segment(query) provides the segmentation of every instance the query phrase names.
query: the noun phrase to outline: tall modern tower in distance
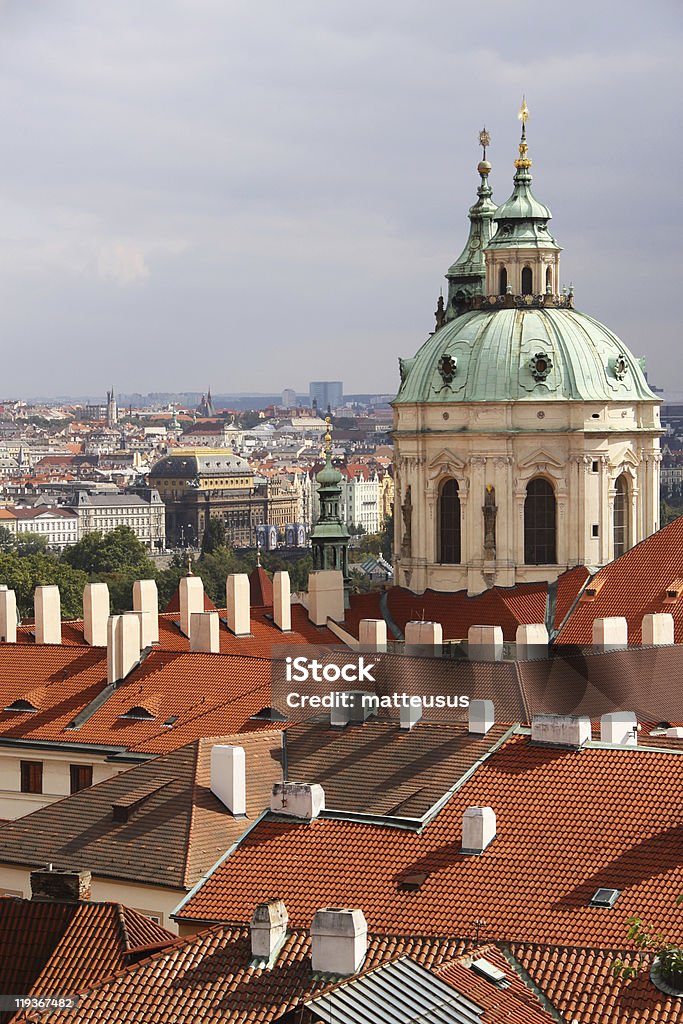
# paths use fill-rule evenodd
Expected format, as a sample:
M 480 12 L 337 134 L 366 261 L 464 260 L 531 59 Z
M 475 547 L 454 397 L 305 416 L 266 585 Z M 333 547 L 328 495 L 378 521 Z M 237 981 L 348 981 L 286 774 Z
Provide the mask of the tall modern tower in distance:
M 311 404 L 315 403 L 319 411 L 324 412 L 328 409 L 333 410 L 341 406 L 343 401 L 343 382 L 339 381 L 315 381 L 309 383 L 309 396 Z

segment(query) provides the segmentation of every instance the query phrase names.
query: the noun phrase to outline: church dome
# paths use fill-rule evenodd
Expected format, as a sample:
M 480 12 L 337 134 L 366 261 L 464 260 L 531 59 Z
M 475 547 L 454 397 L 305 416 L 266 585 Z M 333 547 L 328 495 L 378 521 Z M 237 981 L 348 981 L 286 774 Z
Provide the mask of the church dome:
M 422 403 L 576 400 L 581 401 L 620 401 L 657 400 L 647 383 L 640 363 L 615 334 L 597 320 L 572 308 L 520 308 L 480 309 L 464 313 L 445 324 L 430 337 L 412 359 L 401 360 L 401 386 L 393 404 Z

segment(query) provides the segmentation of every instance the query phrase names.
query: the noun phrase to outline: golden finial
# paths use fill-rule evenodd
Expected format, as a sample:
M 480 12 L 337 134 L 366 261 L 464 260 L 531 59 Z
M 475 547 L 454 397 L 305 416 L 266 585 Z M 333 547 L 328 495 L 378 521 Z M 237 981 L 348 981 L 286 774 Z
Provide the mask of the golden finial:
M 260 543 L 257 539 L 257 567 L 261 567 L 260 547 Z
M 479 133 L 479 143 L 483 150 L 483 161 L 486 161 L 486 151 L 491 141 L 490 133 L 486 130 L 485 126 Z
M 192 555 L 188 553 L 188 576 L 192 576 L 193 575 L 192 564 Z
M 328 414 L 325 418 L 326 430 L 324 438 L 325 446 L 321 455 L 326 458 L 330 457 L 331 453 L 331 432 L 332 428 L 331 423 L 331 418 Z
M 519 146 L 519 157 L 514 164 L 517 169 L 527 169 L 531 167 L 532 162 L 528 155 L 528 146 L 526 142 L 526 123 L 530 115 L 524 94 L 518 115 L 518 119 L 522 122 L 522 129 L 521 138 Z

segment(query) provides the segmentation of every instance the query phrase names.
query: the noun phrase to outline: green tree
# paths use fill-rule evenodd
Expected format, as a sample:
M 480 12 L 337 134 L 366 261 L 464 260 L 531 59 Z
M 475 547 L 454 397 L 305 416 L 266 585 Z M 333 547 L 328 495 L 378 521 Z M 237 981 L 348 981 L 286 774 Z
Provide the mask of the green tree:
M 106 582 L 109 586 L 112 610 L 118 612 L 128 609 L 132 606 L 132 587 L 136 580 L 156 577 L 156 569 L 144 545 L 129 527 L 121 526 L 106 534 L 96 532 L 88 534 L 76 544 L 66 548 L 62 555 L 62 562 L 87 573 L 91 581 Z
M 226 532 L 223 520 L 217 517 L 210 517 L 205 529 L 202 539 L 201 548 L 202 555 L 211 554 L 218 550 L 226 546 Z
M 80 618 L 82 614 L 82 604 L 83 590 L 88 580 L 87 573 L 71 567 L 44 553 L 21 555 L 15 552 L 1 552 L 0 557 L 0 581 L 16 593 L 18 610 L 22 617 L 33 617 L 34 590 L 37 586 L 54 584 L 60 587 L 62 618 Z

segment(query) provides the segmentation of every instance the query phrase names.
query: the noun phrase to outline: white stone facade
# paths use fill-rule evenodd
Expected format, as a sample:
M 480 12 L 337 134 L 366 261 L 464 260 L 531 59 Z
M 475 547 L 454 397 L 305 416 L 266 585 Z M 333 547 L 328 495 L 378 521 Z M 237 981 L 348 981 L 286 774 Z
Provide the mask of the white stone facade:
M 625 523 L 621 537 L 627 549 L 659 529 L 660 433 L 658 403 L 646 401 L 583 402 L 554 400 L 548 402 L 424 403 L 395 405 L 396 489 L 395 520 L 396 582 L 418 593 L 428 588 L 450 592 L 466 589 L 473 595 L 493 585 L 512 586 L 518 583 L 556 579 L 563 571 L 578 565 L 600 566 L 615 558 L 615 500 L 620 489 Z M 537 477 L 548 482 L 555 498 L 555 561 L 549 564 L 525 564 L 525 504 L 528 484 Z M 440 549 L 441 497 L 444 484 L 451 479 L 457 480 L 460 509 L 460 561 L 444 563 Z M 493 545 L 490 530 L 487 537 L 484 511 L 487 489 L 493 487 Z

